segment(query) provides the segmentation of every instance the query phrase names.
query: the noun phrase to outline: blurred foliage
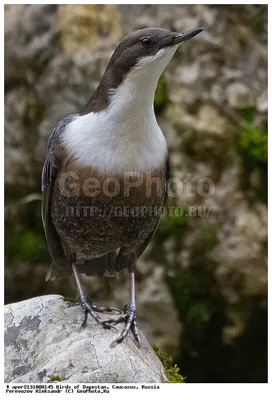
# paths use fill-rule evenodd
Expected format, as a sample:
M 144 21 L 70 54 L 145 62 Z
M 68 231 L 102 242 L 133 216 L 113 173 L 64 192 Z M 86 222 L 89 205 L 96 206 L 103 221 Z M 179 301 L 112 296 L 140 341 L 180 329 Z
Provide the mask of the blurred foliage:
M 160 348 L 156 345 L 152 345 L 153 349 L 160 360 L 165 370 L 166 375 L 170 383 L 185 383 L 185 378 L 179 373 L 180 369 L 177 365 L 173 363 L 172 357 L 168 355 L 165 351 L 160 350 Z
M 41 219 L 41 200 L 35 200 L 24 204 L 16 203 L 18 204 L 10 203 L 7 207 L 5 218 L 5 259 L 7 267 L 5 271 L 5 303 L 10 303 L 38 296 L 42 294 L 49 294 L 53 293 L 71 297 L 71 285 L 66 283 L 64 286 L 58 282 L 48 281 L 44 281 L 48 266 L 52 263 L 48 250 Z M 12 216 L 16 208 L 16 219 Z M 8 268 L 12 264 L 14 268 Z
M 45 260 L 49 262 L 50 258 L 49 256 L 41 219 L 41 201 L 33 201 L 25 205 L 19 205 L 23 218 L 20 225 L 16 220 L 13 225 L 13 220 L 9 219 L 6 223 L 5 238 L 6 248 L 6 256 L 12 261 L 20 261 L 18 260 L 29 262 L 33 264 L 45 262 Z
M 165 241 L 171 235 L 179 238 L 182 234 L 183 230 L 186 228 L 188 220 L 188 212 L 186 208 L 177 207 L 171 210 L 171 216 L 170 213 L 165 216 L 160 220 L 156 234 L 153 239 L 155 243 L 161 246 Z
M 247 108 L 240 111 L 242 119 L 240 131 L 238 137 L 238 150 L 243 157 L 246 163 L 248 168 L 252 169 L 255 166 L 261 166 L 266 167 L 267 163 L 268 151 L 268 139 L 267 135 L 261 127 L 256 125 L 255 119 L 257 112 L 256 108 Z
M 186 382 L 266 382 L 266 373 L 263 367 L 266 363 L 266 341 L 258 327 L 258 323 L 262 326 L 266 326 L 266 310 L 265 306 L 258 310 L 256 303 L 261 302 L 261 297 L 245 303 L 245 307 L 248 313 L 249 325 L 243 333 L 230 345 L 225 345 L 223 332 L 224 327 L 231 324 L 228 314 L 229 306 L 222 293 L 221 288 L 216 279 L 215 272 L 218 266 L 211 256 L 211 252 L 218 243 L 217 232 L 212 228 L 203 228 L 198 238 L 189 268 L 183 267 L 182 263 L 179 258 L 170 262 L 167 257 L 167 252 L 162 249 L 163 243 L 170 239 L 176 241 L 177 248 L 182 249 L 182 245 L 184 233 L 189 229 L 188 214 L 184 208 L 184 214 L 181 218 L 176 216 L 164 217 L 158 227 L 152 248 L 151 257 L 166 266 L 165 278 L 173 297 L 183 328 L 181 333 L 182 355 L 174 361 L 180 366 L 182 372 L 186 377 Z M 258 343 L 260 354 L 260 362 L 256 364 L 250 355 L 254 337 Z M 239 360 L 240 346 L 243 347 L 243 357 Z M 254 318 L 260 322 L 254 324 Z
M 167 88 L 167 84 L 164 76 L 162 75 L 160 79 L 159 80 L 156 90 L 154 100 L 154 108 L 156 113 L 157 113 L 161 112 L 164 106 L 168 103 Z
M 252 167 L 252 165 L 267 165 L 268 147 L 268 139 L 266 134 L 260 129 L 249 122 L 245 122 L 247 123 L 243 123 L 240 136 L 239 147 L 241 153 L 247 161 L 247 164 Z
M 254 200 L 256 197 L 267 203 L 267 173 L 268 151 L 268 137 L 266 132 L 264 131 L 265 127 L 257 126 L 255 122 L 256 109 L 252 108 L 241 110 L 242 121 L 237 134 L 236 146 L 238 154 L 240 154 L 242 160 L 241 183 L 242 188 L 247 192 L 249 201 Z M 257 171 L 258 172 L 259 178 L 257 184 L 252 185 L 251 178 L 251 174 Z
M 48 252 L 44 237 L 40 232 L 27 231 L 25 232 L 19 232 L 11 237 L 7 234 L 7 254 L 11 259 L 15 258 L 32 263 L 43 262 L 47 256 Z

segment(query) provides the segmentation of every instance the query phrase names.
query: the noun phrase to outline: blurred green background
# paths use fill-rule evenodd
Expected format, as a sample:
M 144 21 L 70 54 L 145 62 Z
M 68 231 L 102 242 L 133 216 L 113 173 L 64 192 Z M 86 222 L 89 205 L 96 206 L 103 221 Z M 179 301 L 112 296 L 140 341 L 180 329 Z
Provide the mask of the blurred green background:
M 178 211 L 162 219 L 154 239 L 138 264 L 137 279 L 138 324 L 152 343 L 167 351 L 178 365 L 187 382 L 267 382 L 267 5 L 208 6 L 200 5 L 6 5 L 5 12 L 5 302 L 10 303 L 45 294 L 58 293 L 76 299 L 76 289 L 73 281 L 45 282 L 45 275 L 50 262 L 40 216 L 40 181 L 47 140 L 57 120 L 82 108 L 97 85 L 113 50 L 123 35 L 141 27 L 156 26 L 178 31 L 200 27 L 206 28 L 201 34 L 180 48 L 159 82 L 155 100 L 155 108 L 158 121 L 166 136 L 171 156 L 173 175 L 183 181 L 189 176 L 193 178 L 192 197 L 185 190 L 169 202 Z M 126 304 L 129 292 L 127 275 L 124 271 L 118 280 L 84 279 L 87 290 L 94 300 L 122 307 Z M 208 178 L 214 183 L 214 191 L 208 196 L 200 196 L 197 183 Z

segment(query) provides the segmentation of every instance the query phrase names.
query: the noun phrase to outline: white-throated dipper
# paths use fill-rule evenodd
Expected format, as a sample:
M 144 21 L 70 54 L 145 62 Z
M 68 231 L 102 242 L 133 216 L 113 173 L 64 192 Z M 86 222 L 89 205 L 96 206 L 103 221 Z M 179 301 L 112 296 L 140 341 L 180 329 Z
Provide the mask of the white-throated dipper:
M 125 322 L 123 331 L 115 342 L 121 342 L 131 328 L 136 340 L 140 341 L 136 323 L 136 311 L 134 273 L 136 261 L 146 248 L 154 233 L 160 217 L 160 212 L 166 200 L 166 184 L 170 174 L 166 140 L 156 120 L 153 104 L 155 91 L 159 78 L 180 44 L 202 32 L 201 28 L 179 33 L 157 28 L 146 28 L 131 33 L 122 40 L 114 52 L 99 85 L 81 113 L 68 116 L 58 122 L 49 139 L 45 163 L 42 174 L 42 218 L 48 245 L 53 264 L 48 277 L 61 276 L 73 273 L 77 284 L 81 305 L 86 315 L 82 325 L 86 325 L 88 313 L 107 329 L 120 322 Z M 113 307 L 98 307 L 85 296 L 80 282 L 79 273 L 98 276 L 111 275 L 125 268 L 129 270 L 131 282 L 131 298 L 123 313 L 103 322 L 97 313 L 107 311 L 119 311 Z

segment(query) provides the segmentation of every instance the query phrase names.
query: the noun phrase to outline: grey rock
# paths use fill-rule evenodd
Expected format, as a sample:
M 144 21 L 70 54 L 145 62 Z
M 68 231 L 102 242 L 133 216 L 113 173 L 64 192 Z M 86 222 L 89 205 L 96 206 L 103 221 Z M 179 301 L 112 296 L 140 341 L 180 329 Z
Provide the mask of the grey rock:
M 167 382 L 163 367 L 145 336 L 140 331 L 141 347 L 136 344 L 131 333 L 123 343 L 109 347 L 120 331 L 122 326 L 117 327 L 118 331 L 112 330 L 106 330 L 98 324 L 90 317 L 86 327 L 81 328 L 82 316 L 81 307 L 73 303 L 65 302 L 62 296 L 56 295 L 49 295 L 35 298 L 5 306 L 5 382 L 49 382 L 52 377 L 58 377 L 64 382 L 105 382 L 109 383 L 140 382 Z M 106 314 L 103 318 L 107 318 Z
M 237 109 L 242 109 L 252 107 L 255 105 L 254 97 L 253 97 L 251 89 L 244 84 L 240 82 L 235 82 L 227 86 L 227 96 L 228 102 L 230 107 Z

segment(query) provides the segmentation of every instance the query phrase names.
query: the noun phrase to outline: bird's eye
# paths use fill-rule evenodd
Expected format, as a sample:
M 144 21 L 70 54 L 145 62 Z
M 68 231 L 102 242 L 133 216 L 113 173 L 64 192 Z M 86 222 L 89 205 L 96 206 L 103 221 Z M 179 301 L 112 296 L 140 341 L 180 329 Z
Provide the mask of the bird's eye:
M 143 46 L 147 48 L 150 48 L 151 47 L 153 43 L 152 39 L 148 37 L 145 37 L 140 40 L 140 41 Z

